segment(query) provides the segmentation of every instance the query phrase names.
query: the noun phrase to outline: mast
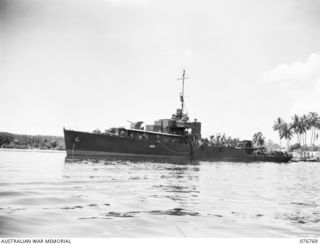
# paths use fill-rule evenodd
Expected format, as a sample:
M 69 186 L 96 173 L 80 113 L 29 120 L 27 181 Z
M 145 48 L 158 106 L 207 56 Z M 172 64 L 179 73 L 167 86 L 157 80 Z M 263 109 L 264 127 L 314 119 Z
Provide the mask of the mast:
M 181 103 L 182 113 L 183 115 L 184 109 L 184 83 L 185 79 L 189 79 L 185 76 L 185 69 L 183 69 L 183 73 L 181 78 L 178 78 L 178 80 L 182 80 L 182 92 L 180 94 L 180 99 Z

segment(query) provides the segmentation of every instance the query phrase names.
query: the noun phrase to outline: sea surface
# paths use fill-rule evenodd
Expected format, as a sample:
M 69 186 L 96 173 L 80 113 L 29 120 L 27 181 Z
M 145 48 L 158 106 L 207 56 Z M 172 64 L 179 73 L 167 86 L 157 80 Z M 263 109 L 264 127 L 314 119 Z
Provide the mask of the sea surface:
M 65 162 L 65 152 L 26 151 L 16 150 L 0 150 L 0 237 L 215 237 L 320 237 L 320 163 L 296 163 L 280 164 L 267 162 L 263 163 L 200 162 L 186 165 L 165 163 L 118 161 L 83 161 Z

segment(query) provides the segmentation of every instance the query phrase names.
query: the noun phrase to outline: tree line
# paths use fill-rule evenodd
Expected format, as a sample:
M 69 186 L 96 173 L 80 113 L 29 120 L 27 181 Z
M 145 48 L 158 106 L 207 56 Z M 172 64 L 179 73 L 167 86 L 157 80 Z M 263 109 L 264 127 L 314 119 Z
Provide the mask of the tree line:
M 4 132 L 0 132 L 0 148 L 8 148 L 29 149 L 46 149 L 63 150 L 65 149 L 65 145 L 63 137 L 55 136 L 30 135 L 24 135 L 8 133 Z
M 279 136 L 280 140 L 280 147 L 281 145 L 281 139 L 285 139 L 286 141 L 288 151 L 290 148 L 290 143 L 295 134 L 297 140 L 298 148 L 305 151 L 309 149 L 310 150 L 318 149 L 315 144 L 319 137 L 320 123 L 320 116 L 315 112 L 311 112 L 305 115 L 300 116 L 296 114 L 292 117 L 290 122 L 285 122 L 280 116 L 275 120 L 273 124 L 273 130 L 277 132 Z

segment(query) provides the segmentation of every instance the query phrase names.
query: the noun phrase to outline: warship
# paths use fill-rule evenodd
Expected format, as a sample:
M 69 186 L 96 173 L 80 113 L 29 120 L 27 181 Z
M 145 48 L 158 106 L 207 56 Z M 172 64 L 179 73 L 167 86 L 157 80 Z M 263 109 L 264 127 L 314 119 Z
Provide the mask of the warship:
M 261 147 L 254 147 L 252 141 L 247 140 L 238 142 L 237 144 L 232 146 L 224 144 L 223 142 L 217 143 L 201 138 L 201 123 L 195 119 L 190 121 L 187 113 L 185 113 L 184 88 L 185 78 L 185 70 L 183 70 L 182 77 L 178 79 L 182 81 L 182 89 L 180 96 L 181 108 L 177 109 L 171 118 L 156 120 L 153 125 L 147 125 L 142 128 L 143 122 L 142 121 L 131 123 L 130 128 L 118 127 L 120 128 L 112 128 L 103 132 L 95 132 L 91 133 L 87 132 L 63 129 L 67 155 L 67 159 L 120 159 L 142 161 L 180 161 L 184 162 L 197 161 L 203 161 L 248 162 L 289 162 L 291 159 L 291 155 L 281 152 L 266 153 Z

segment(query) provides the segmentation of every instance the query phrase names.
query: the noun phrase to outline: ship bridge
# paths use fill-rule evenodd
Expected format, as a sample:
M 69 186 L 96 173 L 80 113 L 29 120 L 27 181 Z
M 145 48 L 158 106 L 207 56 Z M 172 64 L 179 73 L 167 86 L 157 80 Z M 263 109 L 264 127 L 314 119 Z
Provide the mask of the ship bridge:
M 175 114 L 172 115 L 171 119 L 162 119 L 155 121 L 154 125 L 146 125 L 146 130 L 149 131 L 159 132 L 164 133 L 178 135 L 187 136 L 191 136 L 194 142 L 195 142 L 201 139 L 201 123 L 195 119 L 193 122 L 189 121 L 188 113 L 184 113 L 185 108 L 184 93 L 184 83 L 186 79 L 188 79 L 185 75 L 185 70 L 183 70 L 182 78 L 177 79 L 182 81 L 182 90 L 180 96 L 181 108 L 177 109 Z

